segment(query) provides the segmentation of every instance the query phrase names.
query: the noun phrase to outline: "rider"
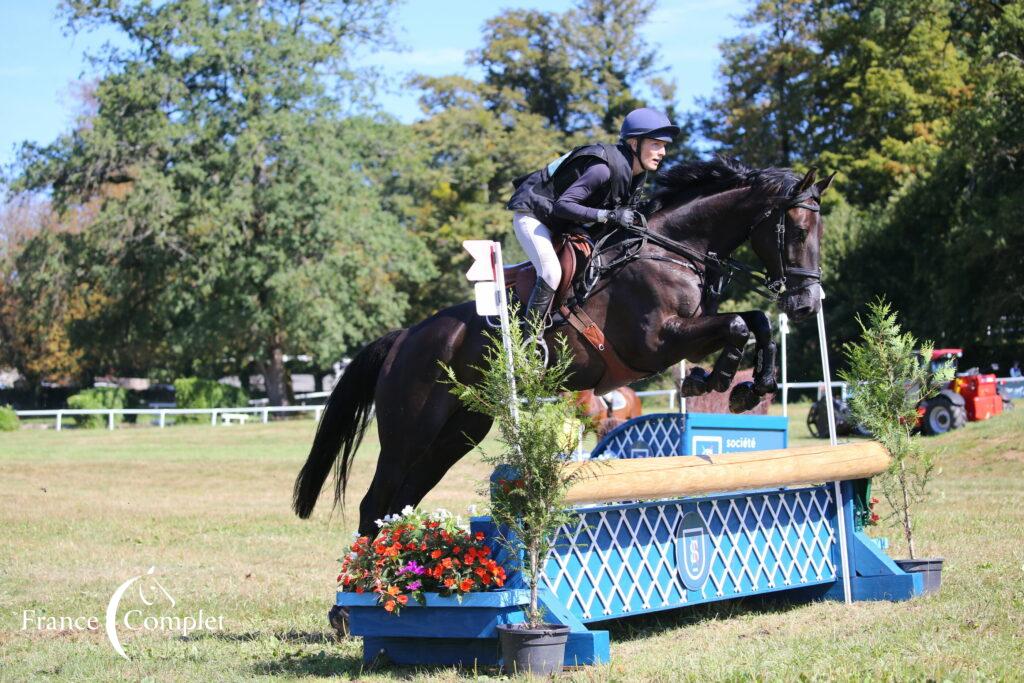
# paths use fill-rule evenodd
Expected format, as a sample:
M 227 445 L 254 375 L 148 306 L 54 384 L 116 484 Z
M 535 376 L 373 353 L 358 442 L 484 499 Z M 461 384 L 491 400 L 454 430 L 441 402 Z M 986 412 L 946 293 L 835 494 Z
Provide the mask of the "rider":
M 617 227 L 631 226 L 635 219 L 635 206 L 648 171 L 656 171 L 664 156 L 666 146 L 680 131 L 665 114 L 650 108 L 640 108 L 629 113 L 622 122 L 619 144 L 595 143 L 575 148 L 547 166 L 514 181 L 515 191 L 506 208 L 513 211 L 513 224 L 516 235 L 537 272 L 537 281 L 523 315 L 547 317 L 561 276 L 561 268 L 552 241 L 552 235 L 589 230 L 601 224 Z

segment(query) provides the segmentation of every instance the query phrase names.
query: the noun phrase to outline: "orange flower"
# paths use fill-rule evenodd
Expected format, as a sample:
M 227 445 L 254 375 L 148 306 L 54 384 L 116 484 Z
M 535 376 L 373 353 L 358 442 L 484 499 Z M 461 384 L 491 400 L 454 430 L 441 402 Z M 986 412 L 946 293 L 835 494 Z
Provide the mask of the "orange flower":
M 408 603 L 408 596 L 404 595 L 399 595 L 398 597 L 397 595 L 397 600 L 400 604 L 405 605 Z
M 444 585 L 449 588 L 453 586 L 455 584 L 455 580 L 451 578 L 448 578 L 444 579 Z
M 398 587 L 393 585 L 387 588 L 387 593 L 394 596 L 394 595 L 398 595 L 400 591 Z
M 443 551 L 439 549 L 437 549 L 431 552 L 431 558 L 436 559 L 437 559 L 441 557 L 443 553 Z
M 467 592 L 471 590 L 473 586 L 473 581 L 467 578 L 462 580 L 460 584 L 460 588 L 463 592 Z
M 386 611 L 390 612 L 394 611 L 396 605 L 394 601 L 389 600 L 383 604 Z

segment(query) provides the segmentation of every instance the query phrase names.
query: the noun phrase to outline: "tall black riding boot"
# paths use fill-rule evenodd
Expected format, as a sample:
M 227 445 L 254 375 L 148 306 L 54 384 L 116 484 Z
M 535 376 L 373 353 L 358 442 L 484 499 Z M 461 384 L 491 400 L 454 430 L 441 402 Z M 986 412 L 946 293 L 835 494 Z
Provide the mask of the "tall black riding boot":
M 524 320 L 529 322 L 532 316 L 539 316 L 540 320 L 544 321 L 548 314 L 554 298 L 555 290 L 549 286 L 543 278 L 538 277 L 530 296 L 529 301 L 523 314 Z

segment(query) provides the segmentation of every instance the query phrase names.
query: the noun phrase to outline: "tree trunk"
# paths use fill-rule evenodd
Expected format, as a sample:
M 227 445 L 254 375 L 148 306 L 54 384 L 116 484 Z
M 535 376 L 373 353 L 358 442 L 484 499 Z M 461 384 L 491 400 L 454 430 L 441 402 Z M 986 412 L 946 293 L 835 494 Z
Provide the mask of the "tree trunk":
M 276 346 L 270 349 L 268 361 L 261 363 L 261 369 L 264 379 L 269 404 L 273 406 L 280 406 L 289 405 L 289 395 L 287 383 L 287 375 L 283 359 L 283 350 Z
M 529 552 L 530 576 L 530 601 L 529 618 L 531 627 L 536 627 L 540 624 L 535 622 L 540 622 L 538 611 L 538 593 L 539 575 L 538 577 L 539 563 L 538 553 L 535 548 L 531 548 Z
M 908 544 L 910 559 L 916 559 L 916 556 L 912 534 L 912 529 L 910 503 L 908 489 L 907 475 L 904 464 L 901 460 L 900 465 L 899 485 L 900 484 L 903 501 L 903 508 L 901 516 L 904 529 L 904 533 Z

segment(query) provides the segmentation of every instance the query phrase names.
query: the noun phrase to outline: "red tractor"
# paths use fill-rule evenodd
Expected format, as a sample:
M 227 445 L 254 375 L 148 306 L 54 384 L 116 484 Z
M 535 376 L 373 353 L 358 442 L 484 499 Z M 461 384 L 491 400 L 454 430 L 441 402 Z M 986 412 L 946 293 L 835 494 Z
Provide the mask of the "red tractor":
M 963 426 L 968 421 L 977 421 L 986 419 L 1003 412 L 1003 399 L 997 390 L 996 376 L 992 374 L 965 374 L 954 378 L 934 397 L 919 404 L 920 428 L 924 434 L 940 434 Z M 948 348 L 932 350 L 931 366 L 933 372 L 946 363 L 952 363 L 955 370 L 958 361 L 962 356 L 962 349 Z

